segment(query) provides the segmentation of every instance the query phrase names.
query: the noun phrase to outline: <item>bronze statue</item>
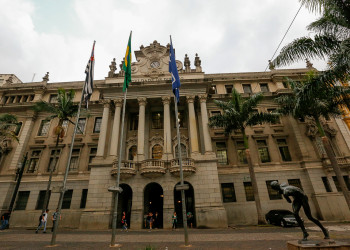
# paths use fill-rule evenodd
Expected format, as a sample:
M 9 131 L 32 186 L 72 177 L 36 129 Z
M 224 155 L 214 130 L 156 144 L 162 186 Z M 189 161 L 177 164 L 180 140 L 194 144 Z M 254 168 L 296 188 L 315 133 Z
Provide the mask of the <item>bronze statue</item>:
M 306 241 L 309 235 L 306 230 L 304 224 L 299 215 L 299 211 L 301 207 L 303 207 L 305 214 L 309 220 L 310 220 L 320 227 L 324 235 L 324 239 L 329 239 L 329 234 L 327 229 L 323 227 L 323 225 L 316 219 L 312 216 L 310 207 L 308 202 L 308 198 L 306 194 L 300 188 L 293 186 L 292 186 L 285 184 L 280 184 L 276 181 L 272 181 L 270 184 L 273 189 L 279 191 L 279 193 L 283 195 L 287 202 L 292 203 L 293 212 L 296 219 L 303 232 L 303 240 Z M 294 197 L 293 198 L 293 204 L 289 197 L 290 196 Z

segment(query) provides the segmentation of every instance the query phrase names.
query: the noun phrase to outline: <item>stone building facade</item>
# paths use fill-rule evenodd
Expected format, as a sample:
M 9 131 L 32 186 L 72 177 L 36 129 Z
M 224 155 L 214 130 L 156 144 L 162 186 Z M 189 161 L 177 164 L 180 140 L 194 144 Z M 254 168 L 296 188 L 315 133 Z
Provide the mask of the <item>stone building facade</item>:
M 256 209 L 247 165 L 243 155 L 242 139 L 239 131 L 226 136 L 221 128 L 208 128 L 208 118 L 220 112 L 213 100 L 228 100 L 234 87 L 245 97 L 258 92 L 264 92 L 264 100 L 257 111 L 272 111 L 277 108 L 272 98 L 291 93 L 284 81 L 286 77 L 301 81 L 309 69 L 272 70 L 267 72 L 229 73 L 221 74 L 204 74 L 200 59 L 196 53 L 193 69 L 187 54 L 183 62 L 177 61 L 181 81 L 179 115 L 181 145 L 177 145 L 177 137 L 175 125 L 174 101 L 168 69 L 169 46 L 163 46 L 155 41 L 135 52 L 137 62 L 132 63 L 132 80 L 127 95 L 124 134 L 120 134 L 121 128 L 123 71 L 118 71 L 115 59 L 111 62 L 109 74 L 104 80 L 96 80 L 87 115 L 83 115 L 78 121 L 81 131 L 76 135 L 63 207 L 62 226 L 85 229 L 106 229 L 111 226 L 112 195 L 107 188 L 115 185 L 119 142 L 122 141 L 121 187 L 125 190 L 121 195 L 118 212 L 125 211 L 131 228 L 144 228 L 144 214 L 159 212 L 159 227 L 171 228 L 171 214 L 176 210 L 181 220 L 181 205 L 180 192 L 174 189 L 179 182 L 179 169 L 178 152 L 182 153 L 185 181 L 191 187 L 186 193 L 187 210 L 193 212 L 195 227 L 225 227 L 229 224 L 253 224 L 257 222 Z M 253 162 L 255 169 L 264 213 L 276 208 L 291 209 L 289 205 L 267 185 L 272 179 L 300 186 L 309 195 L 312 208 L 318 218 L 326 220 L 350 220 L 350 214 L 343 196 L 339 189 L 334 173 L 326 156 L 313 121 L 298 121 L 291 117 L 283 117 L 275 124 L 264 124 L 247 129 Z M 57 120 L 46 121 L 47 113 L 33 113 L 32 106 L 40 99 L 54 104 L 58 88 L 76 90 L 75 102 L 79 103 L 83 82 L 69 82 L 51 83 L 47 73 L 41 82 L 23 83 L 16 77 L 17 81 L 5 81 L 0 88 L 1 107 L 0 112 L 16 114 L 22 126 L 18 130 L 19 142 L 8 142 L 8 152 L 0 157 L 0 207 L 2 211 L 8 208 L 15 185 L 16 171 L 21 164 L 24 154 L 29 153 L 11 220 L 11 226 L 34 227 L 41 209 L 49 175 L 49 169 L 53 162 L 55 143 L 53 129 L 57 124 Z M 350 135 L 340 132 L 347 128 L 344 122 L 332 119 L 323 122 L 346 181 L 349 185 L 350 150 L 348 144 Z M 59 143 L 59 155 L 52 182 L 49 208 L 52 212 L 57 205 L 72 138 L 73 125 L 66 123 L 65 127 L 66 133 Z

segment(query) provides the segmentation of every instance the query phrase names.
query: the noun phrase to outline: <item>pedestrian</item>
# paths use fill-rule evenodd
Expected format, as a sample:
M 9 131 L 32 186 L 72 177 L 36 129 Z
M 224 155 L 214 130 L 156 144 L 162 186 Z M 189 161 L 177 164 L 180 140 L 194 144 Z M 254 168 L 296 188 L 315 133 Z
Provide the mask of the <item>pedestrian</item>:
M 144 216 L 144 228 L 147 229 L 147 220 L 148 216 L 147 212 Z
M 153 217 L 153 213 L 151 212 L 149 212 L 147 219 L 147 221 L 149 225 L 149 230 L 150 228 L 149 233 L 152 229 L 154 220 Z
M 4 229 L 8 228 L 9 225 L 10 211 L 6 211 L 1 217 L 1 221 L 2 221 L 1 225 L 0 230 L 4 230 Z
M 189 228 L 193 228 L 193 215 L 190 211 L 188 212 L 187 213 L 187 224 L 191 227 Z
M 58 207 L 54 213 L 53 212 L 52 219 L 53 225 L 51 231 L 52 232 L 53 232 L 55 225 L 57 221 L 58 216 L 59 212 L 58 214 Z M 61 214 L 60 216 L 60 221 L 61 219 Z
M 47 208 L 46 210 L 39 218 L 39 226 L 37 228 L 35 233 L 39 233 L 38 232 L 42 226 L 44 226 L 44 230 L 43 233 L 46 233 L 47 218 L 49 210 Z
M 122 217 L 121 224 L 122 222 L 122 232 L 124 229 L 127 233 L 128 231 L 128 227 L 126 226 L 128 226 L 126 218 L 126 216 L 125 212 L 123 212 Z
M 172 217 L 172 230 L 176 229 L 177 223 L 177 215 L 175 211 Z
M 154 219 L 153 226 L 153 228 L 159 228 L 159 216 L 158 212 L 156 212 L 153 219 Z

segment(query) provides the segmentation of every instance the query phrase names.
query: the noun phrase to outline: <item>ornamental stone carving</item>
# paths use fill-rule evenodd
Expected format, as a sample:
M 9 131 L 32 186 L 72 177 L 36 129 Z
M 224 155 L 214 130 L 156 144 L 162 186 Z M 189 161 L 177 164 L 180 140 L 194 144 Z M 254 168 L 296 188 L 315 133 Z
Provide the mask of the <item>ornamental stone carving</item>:
M 187 103 L 194 103 L 195 97 L 194 95 L 187 95 L 186 98 Z
M 141 97 L 137 98 L 137 99 L 140 106 L 145 106 L 147 103 L 147 98 L 143 97 Z
M 121 107 L 123 104 L 123 100 L 119 98 L 118 99 L 114 99 L 113 101 L 116 107 Z
M 168 104 L 170 104 L 171 98 L 170 96 L 166 96 L 162 97 L 162 99 L 163 105 Z
M 208 101 L 207 100 L 207 94 L 203 94 L 198 96 L 201 103 L 204 102 Z
M 116 65 L 116 60 L 114 57 L 113 60 L 109 66 L 110 70 L 108 73 L 108 77 L 113 77 L 115 76 L 115 72 L 117 68 Z

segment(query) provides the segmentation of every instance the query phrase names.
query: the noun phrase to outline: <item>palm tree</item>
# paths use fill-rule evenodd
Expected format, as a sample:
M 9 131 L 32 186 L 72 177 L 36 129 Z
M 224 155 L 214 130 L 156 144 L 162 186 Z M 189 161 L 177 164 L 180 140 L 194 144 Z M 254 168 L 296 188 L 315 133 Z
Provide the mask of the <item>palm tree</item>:
M 246 99 L 245 99 L 234 89 L 232 93 L 232 99 L 228 101 L 224 101 L 214 100 L 214 103 L 222 110 L 222 114 L 216 115 L 209 118 L 209 127 L 221 127 L 225 129 L 225 133 L 228 134 L 235 130 L 239 130 L 241 132 L 244 143 L 245 153 L 247 161 L 254 194 L 258 217 L 258 224 L 266 224 L 262 211 L 261 204 L 253 165 L 251 159 L 248 142 L 248 138 L 246 134 L 246 127 L 261 124 L 265 122 L 276 122 L 279 116 L 277 113 L 258 113 L 255 109 L 262 100 L 263 98 L 263 93 L 258 93 L 253 95 Z
M 43 207 L 42 211 L 44 212 L 48 206 L 48 199 L 50 187 L 51 185 L 52 175 L 57 163 L 57 154 L 59 151 L 58 145 L 60 137 L 62 138 L 64 136 L 65 132 L 62 124 L 66 121 L 74 124 L 74 122 L 70 119 L 75 116 L 78 110 L 78 105 L 74 104 L 73 99 L 76 91 L 72 90 L 67 91 L 64 89 L 59 88 L 57 95 L 57 103 L 50 103 L 43 101 L 38 102 L 34 106 L 34 110 L 37 112 L 47 112 L 52 114 L 46 120 L 50 120 L 58 118 L 58 125 L 54 129 L 54 133 L 56 136 L 56 145 L 52 164 L 50 164 L 49 169 L 50 173 L 47 188 L 45 195 Z
M 11 114 L 5 113 L 4 114 L 0 114 L 0 156 L 5 153 L 7 152 L 8 148 L 8 143 L 7 145 L 8 140 L 12 140 L 12 139 L 17 141 L 19 140 L 14 130 L 14 126 L 18 125 L 17 117 Z
M 337 81 L 346 81 L 350 73 L 350 5 L 349 1 L 339 0 L 298 0 L 304 4 L 310 11 L 320 13 L 321 17 L 307 26 L 307 30 L 316 34 L 313 38 L 309 37 L 305 37 L 299 38 L 290 43 L 283 48 L 280 53 L 272 62 L 275 67 L 287 65 L 306 58 L 313 59 L 329 60 L 329 68 L 317 76 L 318 82 L 330 86 L 335 86 Z
M 329 141 L 326 135 L 322 124 L 320 121 L 322 118 L 327 119 L 340 116 L 342 112 L 341 106 L 344 106 L 350 99 L 350 89 L 342 86 L 336 86 L 329 88 L 323 84 L 318 82 L 319 78 L 315 72 L 312 71 L 308 73 L 304 82 L 296 82 L 289 80 L 289 84 L 293 92 L 292 95 L 285 95 L 276 98 L 276 102 L 281 106 L 279 112 L 286 115 L 290 114 L 299 119 L 312 118 L 315 122 L 320 136 L 321 136 L 324 148 L 333 168 L 347 203 L 350 210 L 350 194 L 348 191 L 335 156 L 333 152 Z M 339 96 L 345 96 L 346 98 L 339 98 Z

